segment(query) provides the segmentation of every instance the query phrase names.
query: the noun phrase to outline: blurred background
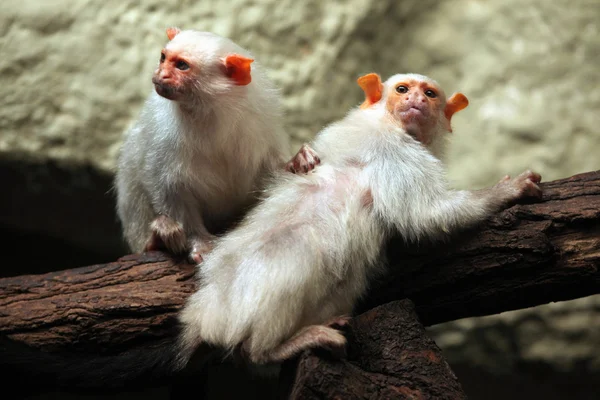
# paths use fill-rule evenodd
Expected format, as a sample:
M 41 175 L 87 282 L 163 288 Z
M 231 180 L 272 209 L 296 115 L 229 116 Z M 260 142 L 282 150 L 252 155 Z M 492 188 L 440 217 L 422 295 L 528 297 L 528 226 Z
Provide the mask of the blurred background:
M 495 183 L 500 177 L 533 167 L 548 181 L 600 168 L 600 0 L 347 0 L 252 0 L 194 1 L 134 0 L 0 0 L 0 183 L 0 230 L 3 246 L 20 259 L 3 263 L 2 276 L 42 272 L 111 261 L 126 253 L 114 211 L 115 200 L 111 188 L 115 162 L 124 131 L 133 120 L 152 88 L 151 79 L 169 26 L 207 30 L 226 36 L 252 51 L 284 93 L 286 127 L 295 148 L 361 101 L 361 92 L 354 80 L 363 73 L 378 72 L 385 78 L 397 72 L 419 72 L 439 81 L 448 94 L 461 90 L 470 100 L 470 106 L 453 119 L 454 137 L 447 160 L 450 178 L 457 188 L 478 188 Z M 465 319 L 428 328 L 472 399 L 591 399 L 600 396 L 600 295 L 486 317 Z

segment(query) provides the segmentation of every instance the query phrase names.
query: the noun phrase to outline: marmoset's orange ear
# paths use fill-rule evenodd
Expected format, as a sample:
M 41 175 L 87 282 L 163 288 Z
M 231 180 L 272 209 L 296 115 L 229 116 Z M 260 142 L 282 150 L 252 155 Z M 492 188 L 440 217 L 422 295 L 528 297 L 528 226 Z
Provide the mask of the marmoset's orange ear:
M 181 32 L 181 31 L 179 28 L 175 27 L 171 27 L 167 28 L 166 32 L 169 40 L 172 40 L 177 34 Z
M 366 75 L 362 76 L 357 79 L 357 82 L 363 90 L 365 94 L 365 99 L 359 108 L 366 108 L 378 102 L 382 97 L 383 86 L 381 82 L 379 75 L 375 73 L 371 73 Z
M 455 93 L 447 100 L 445 110 L 444 108 L 444 113 L 447 120 L 448 128 L 449 131 L 452 132 L 451 126 L 450 124 L 452 116 L 457 112 L 462 110 L 468 106 L 469 102 L 467 98 L 464 94 L 460 93 Z
M 251 68 L 250 64 L 255 60 L 236 54 L 233 54 L 226 57 L 224 61 L 225 68 L 227 76 L 234 80 L 237 85 L 248 85 L 251 81 Z

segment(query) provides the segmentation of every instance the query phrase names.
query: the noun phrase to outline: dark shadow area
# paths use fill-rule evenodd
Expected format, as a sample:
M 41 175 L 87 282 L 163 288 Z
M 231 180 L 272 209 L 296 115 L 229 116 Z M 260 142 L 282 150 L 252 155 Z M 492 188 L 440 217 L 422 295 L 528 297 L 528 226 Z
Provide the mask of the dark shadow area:
M 15 157 L 11 159 L 7 158 L 0 159 L 0 179 L 5 189 L 0 198 L 0 237 L 4 248 L 13 250 L 14 255 L 20 258 L 2 267 L 2 276 L 9 276 L 53 271 L 111 261 L 127 253 L 122 237 L 115 211 L 115 197 L 112 191 L 112 175 L 101 172 L 89 165 L 69 165 Z
M 30 274 L 37 274 L 110 262 L 126 253 L 102 253 L 93 251 L 76 246 L 64 240 L 53 238 L 36 233 L 19 231 L 0 224 L 0 239 L 5 249 L 9 249 L 13 255 L 12 259 L 6 260 L 0 274 L 1 277 L 6 277 Z
M 468 397 L 472 400 L 503 400 L 507 399 L 518 400 L 534 399 L 555 400 L 588 400 L 597 399 L 600 392 L 600 377 L 585 370 L 568 373 L 564 373 L 553 370 L 544 365 L 529 364 L 519 366 L 511 375 L 496 375 L 472 365 L 460 364 L 451 365 Z

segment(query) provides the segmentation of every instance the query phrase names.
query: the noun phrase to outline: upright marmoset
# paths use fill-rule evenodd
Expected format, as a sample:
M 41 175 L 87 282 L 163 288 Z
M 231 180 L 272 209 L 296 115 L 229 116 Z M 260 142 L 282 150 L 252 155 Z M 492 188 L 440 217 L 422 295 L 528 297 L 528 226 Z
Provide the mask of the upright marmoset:
M 448 187 L 443 166 L 438 156 L 450 132 L 452 115 L 468 105 L 467 97 L 458 93 L 447 99 L 439 85 L 430 78 L 417 74 L 395 75 L 382 84 L 378 75 L 370 74 L 358 79 L 366 94 L 366 100 L 360 107 L 349 112 L 346 117 L 321 131 L 312 146 L 321 158 L 321 165 L 308 175 L 280 175 L 277 183 L 266 191 L 266 196 L 238 227 L 220 240 L 198 271 L 199 289 L 190 298 L 180 315 L 183 331 L 178 348 L 180 365 L 184 365 L 199 344 L 206 344 L 232 350 L 238 347 L 254 363 L 282 361 L 309 347 L 343 348 L 346 338 L 332 326 L 343 322 L 343 316 L 351 313 L 356 302 L 366 291 L 369 279 L 381 266 L 381 249 L 391 234 L 399 234 L 409 242 L 425 238 L 436 238 L 472 225 L 526 196 L 540 197 L 539 175 L 528 171 L 513 179 L 505 178 L 494 187 L 476 191 L 455 191 Z
M 124 236 L 131 249 L 136 252 L 164 247 L 171 252 L 191 251 L 191 258 L 198 262 L 211 247 L 215 232 L 229 226 L 254 203 L 265 178 L 274 170 L 283 169 L 289 158 L 289 143 L 281 125 L 280 95 L 249 52 L 227 39 L 211 33 L 169 28 L 167 34 L 170 40 L 161 52 L 159 65 L 152 79 L 155 89 L 146 102 L 137 121 L 126 135 L 119 158 L 116 177 L 117 211 L 123 226 Z

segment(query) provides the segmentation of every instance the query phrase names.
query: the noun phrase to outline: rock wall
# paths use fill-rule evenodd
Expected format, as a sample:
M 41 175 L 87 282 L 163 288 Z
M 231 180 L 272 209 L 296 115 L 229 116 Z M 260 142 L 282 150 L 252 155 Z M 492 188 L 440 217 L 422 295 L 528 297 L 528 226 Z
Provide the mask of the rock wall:
M 461 185 L 485 185 L 507 172 L 516 172 L 527 166 L 536 167 L 549 179 L 598 168 L 598 158 L 589 156 L 600 147 L 599 121 L 600 94 L 595 89 L 600 81 L 597 65 L 600 42 L 597 20 L 600 15 L 600 5 L 594 0 L 548 2 L 543 0 L 510 1 L 356 0 L 341 2 L 303 1 L 180 1 L 176 2 L 116 0 L 101 2 L 75 0 L 34 1 L 2 2 L 0 21 L 1 44 L 5 56 L 0 61 L 2 92 L 0 103 L 0 152 L 92 164 L 96 168 L 112 171 L 123 131 L 136 115 L 151 88 L 150 77 L 166 39 L 164 28 L 171 25 L 208 30 L 228 36 L 251 49 L 270 70 L 270 74 L 284 91 L 287 129 L 298 142 L 311 138 L 323 125 L 341 116 L 362 97 L 353 80 L 362 73 L 376 71 L 386 76 L 399 71 L 416 71 L 435 77 L 448 91 L 461 90 L 471 99 L 471 106 L 455 118 L 456 139 L 449 156 L 450 175 Z
M 541 172 L 546 180 L 600 168 L 600 3 L 596 0 L 493 0 L 402 0 L 297 1 L 287 0 L 172 1 L 92 0 L 0 1 L 0 177 L 9 184 L 9 195 L 0 200 L 0 224 L 7 235 L 30 247 L 48 239 L 111 258 L 123 250 L 114 216 L 110 184 L 122 133 L 136 116 L 151 87 L 150 77 L 166 38 L 164 31 L 168 26 L 209 30 L 232 38 L 256 54 L 285 95 L 286 125 L 295 147 L 360 102 L 362 96 L 354 80 L 363 73 L 375 71 L 386 77 L 401 70 L 423 73 L 437 79 L 448 92 L 463 91 L 472 104 L 454 118 L 454 140 L 448 154 L 449 176 L 458 186 L 475 188 L 491 184 L 506 173 L 515 174 L 529 166 Z M 489 360 L 482 366 L 489 369 L 512 368 L 515 364 L 491 361 L 509 353 L 514 360 L 535 359 L 558 370 L 570 369 L 584 358 L 586 367 L 599 371 L 599 329 L 589 330 L 599 322 L 598 297 L 561 304 L 568 311 L 562 319 L 542 308 L 452 324 L 430 330 L 447 350 L 450 362 Z M 489 330 L 490 320 L 507 328 L 491 330 L 490 346 L 482 348 L 474 338 Z M 507 338 L 523 344 L 519 351 L 499 350 Z M 81 221 L 88 221 L 82 235 Z
M 509 398 L 580 399 L 594 399 L 600 389 L 600 334 L 600 296 L 596 295 L 576 300 L 549 304 L 531 308 L 478 318 L 468 318 L 428 327 L 428 331 L 443 351 L 471 398 L 492 400 Z

